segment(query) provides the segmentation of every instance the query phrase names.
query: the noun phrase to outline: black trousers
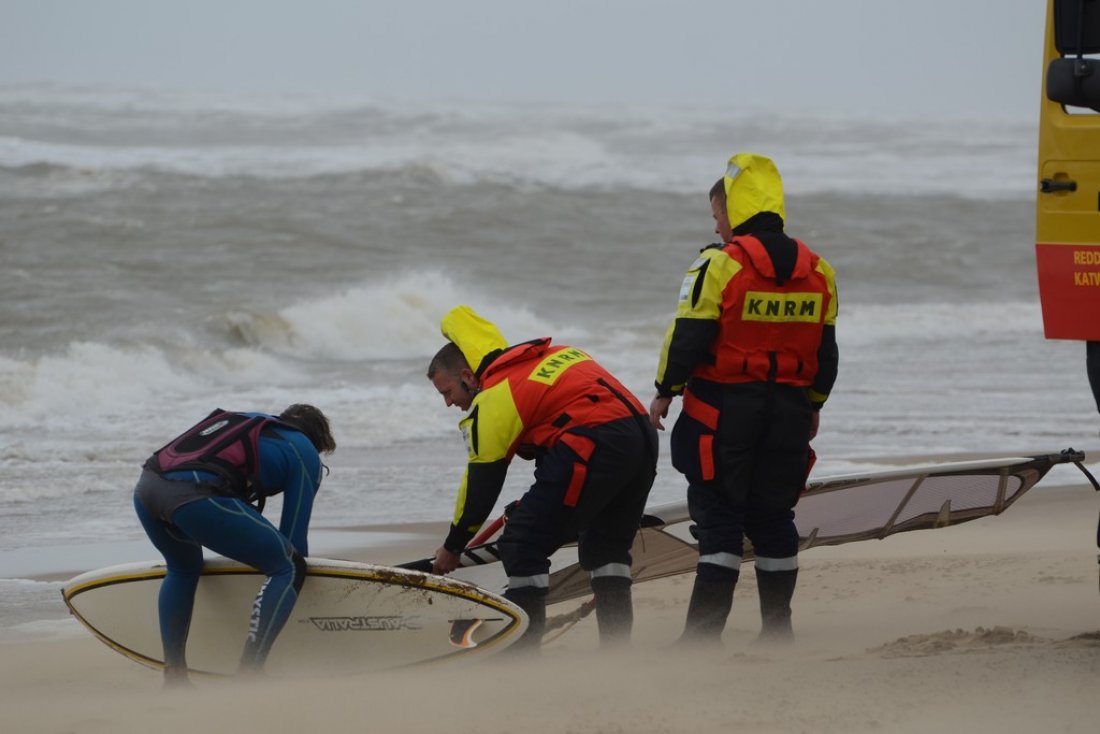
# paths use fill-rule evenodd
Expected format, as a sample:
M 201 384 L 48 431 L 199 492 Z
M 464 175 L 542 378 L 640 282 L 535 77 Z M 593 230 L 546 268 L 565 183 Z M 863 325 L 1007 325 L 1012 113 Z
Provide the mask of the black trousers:
M 587 461 L 564 442 L 557 443 L 537 461 L 533 484 L 510 513 L 498 546 L 506 573 L 511 577 L 538 576 L 549 572 L 549 557 L 564 544 L 579 539 L 579 559 L 583 568 L 591 570 L 608 563 L 631 564 L 630 550 L 656 474 L 657 438 L 655 429 L 642 418 L 623 418 L 582 432 L 595 445 Z M 567 505 L 567 497 L 576 471 L 584 471 L 584 480 L 575 506 Z
M 766 383 L 727 385 L 695 382 L 688 387 L 697 397 L 718 410 L 717 428 L 712 430 L 682 412 L 673 431 L 672 446 L 673 462 L 689 480 L 688 503 L 701 556 L 722 552 L 742 556 L 744 535 L 752 541 L 756 555 L 783 559 L 797 554 L 799 541 L 792 510 L 806 484 L 812 411 L 804 388 Z M 709 475 L 705 468 L 709 459 L 713 468 Z

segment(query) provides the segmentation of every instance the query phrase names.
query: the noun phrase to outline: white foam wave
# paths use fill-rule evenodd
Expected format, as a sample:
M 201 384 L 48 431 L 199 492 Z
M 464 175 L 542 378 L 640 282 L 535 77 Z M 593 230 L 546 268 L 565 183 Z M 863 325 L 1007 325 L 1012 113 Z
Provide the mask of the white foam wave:
M 64 352 L 27 360 L 0 357 L 0 404 L 6 408 L 0 416 L 0 428 L 27 425 L 66 426 L 75 416 L 93 414 L 103 419 L 124 417 L 131 413 L 134 406 L 155 405 L 204 391 L 223 391 L 228 387 L 268 381 L 276 374 L 284 380 L 296 373 L 271 357 L 251 350 L 234 349 L 223 352 L 195 351 L 172 357 L 162 350 L 147 346 L 118 346 L 92 342 L 73 342 Z
M 400 274 L 384 282 L 364 284 L 332 295 L 300 302 L 275 312 L 255 312 L 235 311 L 226 316 L 228 328 L 247 343 L 273 352 L 311 361 L 322 360 L 347 361 L 428 358 L 443 344 L 439 326 L 442 316 L 453 307 L 464 303 L 494 320 L 506 338 L 518 341 L 551 333 L 554 327 L 538 318 L 525 308 L 499 302 L 478 288 L 456 283 L 440 273 Z
M 51 355 L 28 361 L 0 358 L 0 402 L 7 408 L 0 417 L 0 426 L 27 425 L 42 423 L 49 425 L 65 421 L 72 415 L 86 412 L 95 406 L 116 406 L 121 413 L 125 406 L 149 401 L 157 394 L 171 394 L 187 387 L 192 380 L 174 369 L 162 351 L 147 347 L 119 348 L 92 342 L 74 342 L 63 354 Z
M 346 95 L 295 94 L 291 93 L 265 94 L 261 93 L 243 94 L 222 91 L 140 86 L 70 85 L 51 83 L 0 84 L 0 100 L 9 114 L 22 109 L 24 114 L 56 114 L 59 110 L 84 119 L 90 111 L 98 117 L 115 114 L 141 118 L 155 116 L 218 112 L 248 113 L 291 117 L 329 109 L 345 109 L 349 103 Z M 368 100 L 360 100 L 360 104 L 367 104 Z
M 0 165 L 14 168 L 45 164 L 78 170 L 83 186 L 127 185 L 131 179 L 107 174 L 144 170 L 208 177 L 250 176 L 264 178 L 297 178 L 365 172 L 388 173 L 406 170 L 431 173 L 445 183 L 458 184 L 547 185 L 571 188 L 633 182 L 625 175 L 614 176 L 614 162 L 604 153 L 599 142 L 573 133 L 548 131 L 535 138 L 521 133 L 468 140 L 454 139 L 441 150 L 428 141 L 389 139 L 353 145 L 329 145 L 305 147 L 282 145 L 223 145 L 215 147 L 107 146 L 45 142 L 0 136 Z
M 723 168 L 722 162 L 736 150 L 754 150 L 780 160 L 789 193 L 825 193 L 960 196 L 970 198 L 1029 198 L 1034 192 L 1034 127 L 1020 122 L 835 119 L 807 119 L 702 109 L 660 109 L 544 108 L 469 106 L 453 109 L 408 110 L 395 105 L 334 109 L 327 103 L 293 105 L 294 123 L 288 130 L 287 111 L 282 105 L 227 108 L 216 98 L 208 102 L 220 125 L 202 116 L 201 100 L 193 100 L 189 116 L 181 120 L 168 100 L 159 109 L 145 102 L 141 118 L 92 106 L 83 114 L 100 126 L 93 135 L 81 123 L 83 106 L 58 103 L 68 120 L 61 131 L 41 140 L 36 135 L 37 125 L 25 120 L 0 140 L 0 166 L 21 167 L 46 164 L 80 171 L 82 185 L 127 185 L 121 172 L 156 171 L 207 177 L 243 176 L 291 178 L 362 173 L 426 172 L 455 185 L 488 184 L 576 189 L 630 187 L 691 194 L 706 189 Z
M 111 426 L 125 420 L 128 433 L 159 439 L 158 432 L 176 428 L 173 414 L 198 415 L 215 407 L 273 410 L 290 401 L 312 400 L 323 406 L 351 405 L 345 418 L 369 433 L 371 442 L 437 433 L 441 428 L 434 393 L 421 382 L 425 363 L 444 341 L 438 327 L 441 316 L 452 306 L 465 302 L 496 322 L 510 343 L 545 335 L 588 349 L 641 395 L 649 390 L 664 324 L 654 319 L 610 325 L 603 331 L 588 331 L 584 325 L 550 323 L 521 306 L 504 302 L 438 274 L 408 274 L 384 283 L 367 284 L 329 296 L 297 303 L 272 314 L 231 313 L 226 320 L 249 344 L 222 350 L 183 348 L 172 354 L 156 347 L 74 342 L 63 352 L 34 358 L 0 357 L 0 429 L 12 432 L 0 460 L 24 461 L 28 451 L 43 459 L 31 441 L 16 440 L 16 429 L 29 427 L 49 431 L 53 440 L 97 436 L 97 426 Z M 850 374 L 861 351 L 902 350 L 976 342 L 1011 349 L 1013 342 L 1042 343 L 1041 314 L 1032 302 L 1007 303 L 855 305 L 844 308 L 838 323 L 838 339 Z M 112 437 L 104 443 L 89 441 L 82 450 L 110 461 Z M 404 424 L 408 424 L 371 433 L 377 425 Z M 368 420 L 360 416 L 363 405 L 372 405 Z M 336 375 L 318 383 L 319 374 Z M 135 413 L 147 416 L 135 423 Z
M 15 503 L 64 500 L 73 494 L 72 476 L 78 476 L 78 492 L 97 497 L 117 494 L 119 487 L 133 481 L 134 469 L 156 447 L 215 407 L 276 412 L 291 402 L 310 402 L 325 409 L 343 444 L 359 450 L 451 434 L 459 415 L 446 410 L 424 377 L 427 361 L 443 342 L 438 320 L 453 305 L 467 303 L 496 321 L 508 339 L 516 341 L 560 332 L 525 309 L 496 301 L 482 292 L 431 273 L 405 276 L 300 303 L 267 315 L 234 314 L 230 320 L 250 345 L 219 350 L 194 346 L 184 333 L 171 348 L 76 341 L 61 352 L 36 357 L 0 356 L 0 461 L 5 477 L 3 501 Z
M 45 164 L 75 169 L 75 179 L 53 174 L 53 186 L 72 192 L 130 186 L 134 179 L 125 173 L 147 170 L 204 177 L 302 178 L 359 173 L 427 172 L 448 185 L 486 184 L 574 189 L 623 187 L 677 193 L 696 193 L 717 176 L 718 162 L 731 152 L 724 148 L 683 155 L 673 159 L 657 154 L 644 163 L 608 152 L 600 142 L 576 135 L 548 133 L 535 138 L 519 137 L 450 143 L 444 153 L 412 141 L 390 141 L 376 145 L 291 148 L 284 146 L 237 146 L 216 148 L 98 147 L 0 138 L 0 164 L 9 168 Z M 782 162 L 788 194 L 948 195 L 969 198 L 1027 198 L 1034 191 L 1033 153 L 1023 144 L 1009 151 L 973 149 L 967 152 L 877 150 L 870 145 L 845 153 L 834 150 L 800 151 L 787 144 L 753 146 L 747 139 L 740 147 L 761 150 Z

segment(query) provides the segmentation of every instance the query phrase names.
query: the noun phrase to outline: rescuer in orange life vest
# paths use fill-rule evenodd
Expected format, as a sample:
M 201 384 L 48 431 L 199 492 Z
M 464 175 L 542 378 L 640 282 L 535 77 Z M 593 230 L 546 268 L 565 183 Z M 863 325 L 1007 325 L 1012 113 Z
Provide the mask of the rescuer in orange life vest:
M 512 649 L 529 651 L 539 646 L 545 625 L 545 601 L 549 586 L 549 557 L 566 542 L 579 538 L 579 562 L 591 574 L 601 646 L 627 642 L 632 628 L 631 547 L 656 473 L 657 435 L 638 399 L 587 354 L 571 346 L 552 345 L 549 337 L 509 346 L 495 326 L 465 306 L 458 306 L 442 319 L 442 333 L 449 341 L 431 361 L 427 375 L 449 406 L 456 406 L 469 414 L 459 423 L 470 455 L 449 534 L 434 556 L 433 573 L 448 574 L 458 566 L 460 553 L 485 521 L 500 495 L 512 456 L 535 460 L 534 483 L 509 513 L 497 547 L 509 582 L 505 597 L 519 605 L 530 617 L 529 628 Z
M 799 540 L 792 509 L 805 485 L 811 453 L 809 442 L 816 435 L 820 411 L 836 379 L 838 359 L 835 331 L 837 304 L 834 272 L 829 264 L 801 242 L 784 234 L 784 205 L 781 178 L 772 160 L 751 153 L 732 156 L 725 175 L 710 191 L 711 208 L 722 242 L 703 249 L 682 282 L 676 316 L 665 337 L 650 412 L 651 423 L 661 430 L 673 396 L 683 395 L 683 408 L 671 435 L 672 464 L 687 477 L 689 510 L 699 544 L 697 571 L 682 641 L 719 642 L 728 617 L 742 559 L 744 535 L 752 541 L 762 616 L 762 640 L 791 638 L 790 605 L 797 578 Z

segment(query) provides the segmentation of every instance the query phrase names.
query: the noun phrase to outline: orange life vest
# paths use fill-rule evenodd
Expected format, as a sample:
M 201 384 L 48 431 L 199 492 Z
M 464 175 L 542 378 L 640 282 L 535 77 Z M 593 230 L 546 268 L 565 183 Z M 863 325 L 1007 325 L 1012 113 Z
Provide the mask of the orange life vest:
M 826 276 L 816 268 L 820 257 L 799 240 L 796 261 L 790 279 L 777 286 L 774 266 L 763 244 L 755 237 L 746 235 L 733 238 L 723 249 L 728 256 L 742 265 L 742 269 L 729 281 L 723 293 L 719 330 L 713 345 L 713 361 L 697 365 L 692 376 L 722 383 L 773 382 L 810 387 L 817 372 L 817 354 L 831 296 Z
M 586 459 L 591 452 L 591 442 L 570 432 L 580 428 L 593 427 L 616 420 L 645 414 L 645 410 L 639 401 L 606 370 L 584 352 L 574 347 L 550 344 L 550 339 L 543 338 L 512 347 L 493 360 L 481 376 L 481 388 L 485 391 L 506 380 L 523 427 L 512 447 L 512 453 L 519 449 L 547 448 L 562 440 Z

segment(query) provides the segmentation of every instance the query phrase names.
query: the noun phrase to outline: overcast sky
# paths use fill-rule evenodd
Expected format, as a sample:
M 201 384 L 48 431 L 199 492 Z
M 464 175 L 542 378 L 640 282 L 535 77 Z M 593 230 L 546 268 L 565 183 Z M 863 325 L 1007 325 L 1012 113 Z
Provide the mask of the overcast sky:
M 578 103 L 745 106 L 811 112 L 847 111 L 970 116 L 987 110 L 1003 118 L 1031 121 L 1037 117 L 1045 4 L 1042 0 L 671 0 L 357 0 L 82 0 L 0 0 L 0 83 L 114 84 L 265 93 L 286 91 L 417 100 L 540 101 Z

